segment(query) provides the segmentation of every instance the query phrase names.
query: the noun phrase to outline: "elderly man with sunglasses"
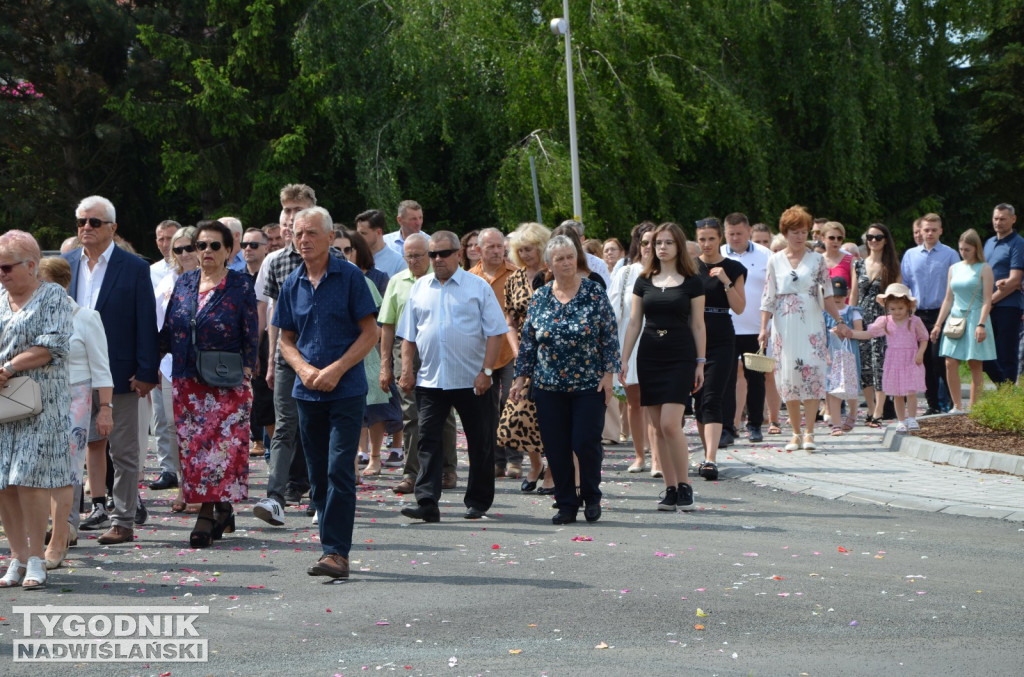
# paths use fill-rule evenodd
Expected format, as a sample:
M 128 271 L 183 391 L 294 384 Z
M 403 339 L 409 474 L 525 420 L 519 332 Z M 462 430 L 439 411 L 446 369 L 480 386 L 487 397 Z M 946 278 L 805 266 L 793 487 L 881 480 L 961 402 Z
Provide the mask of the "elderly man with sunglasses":
M 137 485 L 140 468 L 138 435 L 139 423 L 138 399 L 145 397 L 158 382 L 158 341 L 156 323 L 156 306 L 149 266 L 141 259 L 115 246 L 113 239 L 117 228 L 115 208 L 108 199 L 93 195 L 82 200 L 75 211 L 78 237 L 83 246 L 64 255 L 71 267 L 72 277 L 69 292 L 79 305 L 99 312 L 104 326 L 114 386 L 114 395 L 110 405 L 113 410 L 113 429 L 108 438 L 110 458 L 114 469 L 113 497 L 114 509 L 109 519 L 110 528 L 97 541 L 102 545 L 128 543 L 134 540 L 133 528 L 139 499 Z M 102 439 L 90 442 L 89 460 L 94 460 L 104 445 Z M 94 529 L 105 526 L 106 519 L 92 524 Z M 104 497 L 93 495 L 94 508 Z M 91 462 L 89 472 L 96 472 L 97 468 Z
M 414 283 L 396 332 L 403 340 L 400 388 L 408 394 L 415 390 L 419 416 L 419 470 L 415 484 L 416 507 L 403 508 L 402 515 L 432 523 L 441 520 L 438 504 L 441 495 L 444 458 L 441 432 L 453 406 L 461 418 L 466 435 L 470 465 L 464 500 L 466 519 L 480 519 L 492 505 L 494 496 L 494 408 L 489 396 L 493 372 L 508 327 L 501 308 L 487 281 L 462 269 L 459 238 L 450 231 L 439 231 L 430 238 L 429 255 L 435 272 L 422 276 Z M 418 372 L 413 371 L 414 358 L 418 354 L 421 360 Z

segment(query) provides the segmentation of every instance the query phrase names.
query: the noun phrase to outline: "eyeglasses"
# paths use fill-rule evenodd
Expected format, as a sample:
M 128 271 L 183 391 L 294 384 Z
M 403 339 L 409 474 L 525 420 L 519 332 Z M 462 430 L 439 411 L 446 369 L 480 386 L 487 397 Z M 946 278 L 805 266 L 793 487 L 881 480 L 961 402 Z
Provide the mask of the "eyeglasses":
M 827 240 L 832 241 L 842 241 L 844 236 L 840 236 L 836 235 L 836 236 L 831 235 L 826 237 Z
M 459 251 L 459 249 L 447 249 L 443 250 L 431 251 L 428 254 L 429 258 L 434 259 L 439 258 L 446 258 L 451 256 Z
M 203 241 L 195 242 L 195 246 L 198 251 L 206 251 L 208 247 L 211 251 L 219 251 L 223 246 L 222 242 L 217 241 L 207 242 Z
M 192 253 L 196 251 L 196 246 L 192 245 L 187 245 L 183 246 L 177 247 L 172 247 L 173 254 L 180 255 L 185 252 Z
M 114 223 L 113 221 L 104 221 L 95 217 L 91 217 L 89 218 L 77 218 L 76 223 L 78 228 L 82 228 L 87 226 L 93 229 L 99 229 L 102 225 Z
M 259 242 L 249 242 L 241 242 L 239 246 L 243 249 L 248 248 L 257 249 L 265 243 Z
M 883 234 L 868 234 L 864 236 L 866 241 L 882 241 L 886 239 L 886 236 Z
M 4 275 L 8 275 L 14 268 L 26 262 L 25 259 L 11 264 L 0 265 L 0 270 Z
M 354 247 L 352 246 L 347 246 L 342 248 L 343 253 L 347 255 L 351 253 L 354 249 Z
M 422 259 L 427 254 L 407 254 L 403 257 L 408 261 L 416 261 Z

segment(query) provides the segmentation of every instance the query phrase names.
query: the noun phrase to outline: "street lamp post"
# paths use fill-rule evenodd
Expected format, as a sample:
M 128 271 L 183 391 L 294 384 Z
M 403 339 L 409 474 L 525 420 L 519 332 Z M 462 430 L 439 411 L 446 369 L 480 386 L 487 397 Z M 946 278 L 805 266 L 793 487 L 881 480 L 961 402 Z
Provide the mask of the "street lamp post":
M 563 35 L 565 39 L 565 53 L 568 105 L 571 166 L 574 216 L 574 220 L 583 223 L 578 151 L 576 125 L 576 117 L 572 57 L 572 51 L 568 0 L 563 0 L 563 10 L 564 16 L 552 19 L 550 23 L 551 32 L 557 35 Z

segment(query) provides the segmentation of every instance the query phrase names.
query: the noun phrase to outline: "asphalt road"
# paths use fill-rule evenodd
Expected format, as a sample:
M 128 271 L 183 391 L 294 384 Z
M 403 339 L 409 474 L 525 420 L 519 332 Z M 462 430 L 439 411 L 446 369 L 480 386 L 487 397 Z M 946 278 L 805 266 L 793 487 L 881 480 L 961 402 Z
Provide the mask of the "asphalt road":
M 627 460 L 620 451 L 606 461 L 605 512 L 600 523 L 553 526 L 548 497 L 520 494 L 517 481 L 498 480 L 498 497 L 488 519 L 474 523 L 462 519 L 461 493 L 448 492 L 439 524 L 412 524 L 398 512 L 404 503 L 390 492 L 391 477 L 361 491 L 350 581 L 332 584 L 304 573 L 319 555 L 315 529 L 300 510 L 288 508 L 288 528 L 273 528 L 244 513 L 238 529 L 210 550 L 194 551 L 186 546 L 192 518 L 169 513 L 170 491 L 149 502 L 152 516 L 133 547 L 81 544 L 71 550 L 72 566 L 54 572 L 48 591 L 5 591 L 0 601 L 0 673 L 7 675 L 544 675 L 617 674 L 640 675 L 1019 675 L 1024 654 L 1024 597 L 1020 583 L 1023 529 L 1015 523 L 846 503 L 791 494 L 734 480 L 696 484 L 698 511 L 690 514 L 654 511 L 661 480 L 623 473 Z M 209 663 L 92 664 L 12 663 L 12 641 L 21 638 L 21 620 L 12 605 L 209 605 L 210 613 L 195 624 L 210 646 Z M 255 464 L 253 496 L 262 496 L 264 463 Z

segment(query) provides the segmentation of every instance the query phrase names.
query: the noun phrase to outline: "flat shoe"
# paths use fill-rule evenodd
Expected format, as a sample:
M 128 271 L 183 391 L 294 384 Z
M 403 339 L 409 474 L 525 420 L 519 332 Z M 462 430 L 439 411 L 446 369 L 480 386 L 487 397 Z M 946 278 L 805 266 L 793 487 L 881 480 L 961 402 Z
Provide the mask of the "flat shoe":
M 574 511 L 573 513 L 559 511 L 556 515 L 552 517 L 552 523 L 556 525 L 562 525 L 564 524 L 575 523 L 577 519 L 577 515 Z
M 790 442 L 785 447 L 785 451 L 793 451 L 801 449 L 801 444 L 800 435 L 794 434 Z
M 420 505 L 414 507 L 410 506 L 402 509 L 401 514 L 407 517 L 414 519 L 422 520 L 429 523 L 435 523 L 440 521 L 439 509 L 435 506 L 431 507 Z
M 26 566 L 26 572 L 22 582 L 22 588 L 25 590 L 30 590 L 45 589 L 47 582 L 47 574 L 44 560 L 38 557 L 30 557 Z
M 592 523 L 597 521 L 601 518 L 602 510 L 600 503 L 595 503 L 590 505 L 586 505 L 584 508 L 584 515 L 587 522 Z
M 9 565 L 6 573 L 0 580 L 0 588 L 6 588 L 19 587 L 25 575 L 26 565 L 16 559 L 12 559 Z
M 349 560 L 340 554 L 332 553 L 321 557 L 316 564 L 307 569 L 307 574 L 311 576 L 327 576 L 333 578 L 349 578 Z
M 554 495 L 555 491 L 554 487 L 541 487 L 537 489 L 537 494 L 542 495 Z
M 805 450 L 811 451 L 816 449 L 813 434 L 808 433 L 803 436 L 803 440 L 802 449 Z
M 627 468 L 627 473 L 639 473 L 644 471 L 645 467 L 645 463 L 641 461 L 636 461 Z
M 481 510 L 473 507 L 468 507 L 464 515 L 464 519 L 476 520 L 485 517 L 486 511 Z

